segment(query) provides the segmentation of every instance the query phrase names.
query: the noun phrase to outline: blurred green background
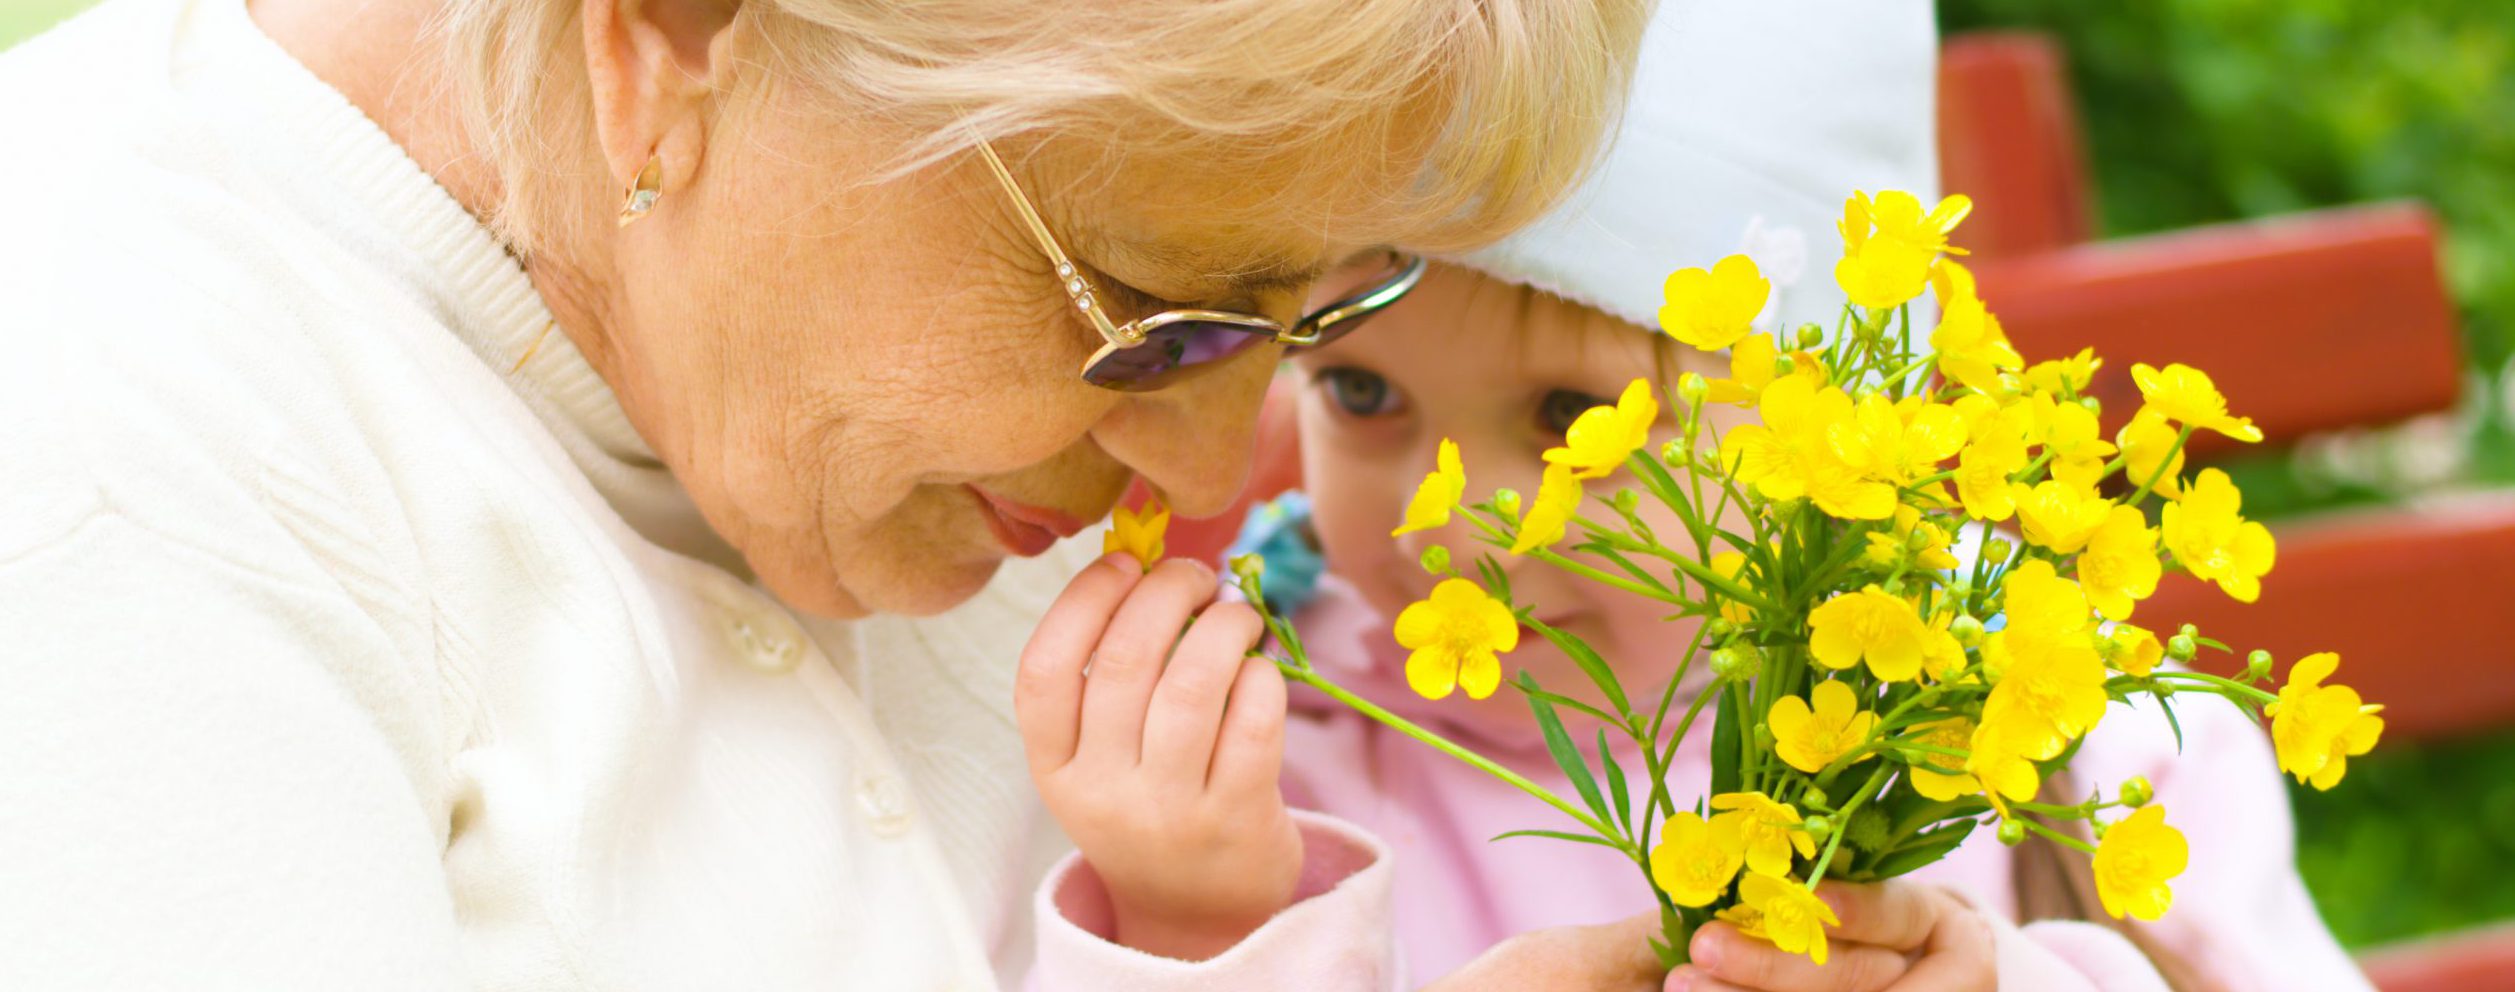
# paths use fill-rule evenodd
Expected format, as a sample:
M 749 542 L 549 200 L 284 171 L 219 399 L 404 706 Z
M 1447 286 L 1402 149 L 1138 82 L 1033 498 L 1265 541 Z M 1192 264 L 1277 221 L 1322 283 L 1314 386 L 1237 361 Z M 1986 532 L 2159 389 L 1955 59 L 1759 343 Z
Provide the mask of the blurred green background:
M 1943 0 L 1944 29 L 2034 28 L 2057 34 L 2069 49 L 2107 234 L 2130 234 L 2365 200 L 2411 197 L 2432 203 L 2447 223 L 2447 276 L 2463 310 L 2473 367 L 2466 409 L 2395 430 L 2340 439 L 2236 466 L 2250 511 L 2300 513 L 2443 488 L 2515 485 L 2515 433 L 2509 430 L 2506 365 L 2515 354 L 2515 33 L 2513 0 Z M 2353 764 L 2347 785 L 2329 794 L 2295 791 L 2302 868 L 2329 922 L 2354 947 L 2515 916 L 2515 890 L 2492 869 L 2515 860 L 2515 729 L 2503 734 L 2448 745 L 2388 746 Z M 88 0 L 0 1 L 0 48 L 41 30 L 87 4 Z
M 2471 384 L 2462 410 L 2397 428 L 2309 442 L 2293 451 L 2232 466 L 2251 513 L 2292 515 L 2422 492 L 2515 485 L 2515 433 L 2509 432 L 2507 363 L 2515 353 L 2515 1 L 2484 0 L 1940 0 L 1943 31 L 2034 28 L 2063 40 L 2082 114 L 2105 235 L 2133 234 L 2368 200 L 2414 198 L 2431 204 L 2446 226 L 2445 270 L 2465 325 Z M 2515 727 L 2494 735 L 2442 745 L 2387 744 L 2351 765 L 2348 780 L 2328 794 L 2293 786 L 2302 870 L 2329 924 L 2353 948 L 2515 917 L 2515 892 L 2494 869 L 2515 859 Z

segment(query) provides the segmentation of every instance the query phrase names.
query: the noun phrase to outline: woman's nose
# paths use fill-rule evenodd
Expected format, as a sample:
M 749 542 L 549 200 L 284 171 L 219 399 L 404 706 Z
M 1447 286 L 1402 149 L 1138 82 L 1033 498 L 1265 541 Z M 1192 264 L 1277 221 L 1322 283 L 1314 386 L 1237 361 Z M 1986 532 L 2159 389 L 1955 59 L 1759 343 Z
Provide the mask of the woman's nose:
M 1210 373 L 1160 392 L 1128 397 L 1112 408 L 1093 432 L 1101 447 L 1144 479 L 1178 516 L 1208 517 L 1227 510 L 1245 482 L 1251 465 L 1257 413 L 1276 364 L 1272 348 L 1250 353 Z

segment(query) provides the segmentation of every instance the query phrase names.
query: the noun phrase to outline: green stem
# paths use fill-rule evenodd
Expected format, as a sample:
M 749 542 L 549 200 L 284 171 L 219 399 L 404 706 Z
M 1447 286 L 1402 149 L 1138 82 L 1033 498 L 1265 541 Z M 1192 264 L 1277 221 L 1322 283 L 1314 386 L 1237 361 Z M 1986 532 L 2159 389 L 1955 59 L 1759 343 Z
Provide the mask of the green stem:
M 2158 671 L 2151 673 L 2151 678 L 2187 680 L 2207 684 L 2223 691 L 2237 693 L 2263 705 L 2279 701 L 2277 695 L 2243 683 L 2206 673 L 2185 671 Z
M 2156 468 L 2124 505 L 2136 507 L 2147 497 L 2154 487 L 2167 473 L 2173 462 L 2195 431 L 2192 425 L 2186 424 L 2181 427 L 2175 440 Z
M 2055 842 L 2085 853 L 2093 854 L 2097 851 L 2093 845 L 2045 826 L 2028 817 L 2021 816 L 2015 818 L 2017 822 L 2022 823 L 2028 831 L 2041 835 Z
M 1864 784 L 1851 802 L 1845 804 L 1834 817 L 1834 828 L 1823 852 L 1811 870 L 1805 888 L 1811 892 L 1823 878 L 1843 837 L 1847 833 L 1852 815 L 1876 792 L 1882 780 L 1892 769 L 1883 764 Z

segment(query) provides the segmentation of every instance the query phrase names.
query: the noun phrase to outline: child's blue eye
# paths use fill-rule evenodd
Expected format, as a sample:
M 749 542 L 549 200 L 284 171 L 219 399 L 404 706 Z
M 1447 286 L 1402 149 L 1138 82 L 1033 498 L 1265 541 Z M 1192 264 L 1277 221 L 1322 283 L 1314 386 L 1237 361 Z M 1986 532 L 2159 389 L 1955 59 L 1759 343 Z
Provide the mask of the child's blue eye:
M 1547 393 L 1540 404 L 1539 413 L 1540 426 L 1546 433 L 1558 435 L 1566 431 L 1581 414 L 1595 407 L 1613 405 L 1613 400 L 1571 390 L 1556 389 Z
M 1325 392 L 1330 401 L 1344 414 L 1357 417 L 1378 417 L 1396 413 L 1399 407 L 1395 392 L 1386 379 L 1375 373 L 1352 367 L 1336 367 L 1320 371 L 1313 379 Z

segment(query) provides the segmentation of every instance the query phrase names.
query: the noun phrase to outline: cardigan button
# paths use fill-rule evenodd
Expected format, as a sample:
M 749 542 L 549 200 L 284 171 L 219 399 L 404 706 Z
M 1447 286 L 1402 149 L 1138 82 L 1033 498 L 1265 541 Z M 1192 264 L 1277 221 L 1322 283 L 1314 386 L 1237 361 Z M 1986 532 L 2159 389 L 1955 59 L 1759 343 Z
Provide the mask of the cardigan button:
M 737 615 L 729 620 L 728 636 L 737 654 L 754 667 L 773 674 L 781 674 L 793 670 L 802 659 L 803 649 L 796 637 L 787 634 L 763 617 L 743 617 Z
M 903 783 L 895 776 L 868 771 L 859 774 L 856 787 L 859 810 L 869 827 L 879 836 L 895 838 L 906 833 L 913 821 L 910 797 Z

